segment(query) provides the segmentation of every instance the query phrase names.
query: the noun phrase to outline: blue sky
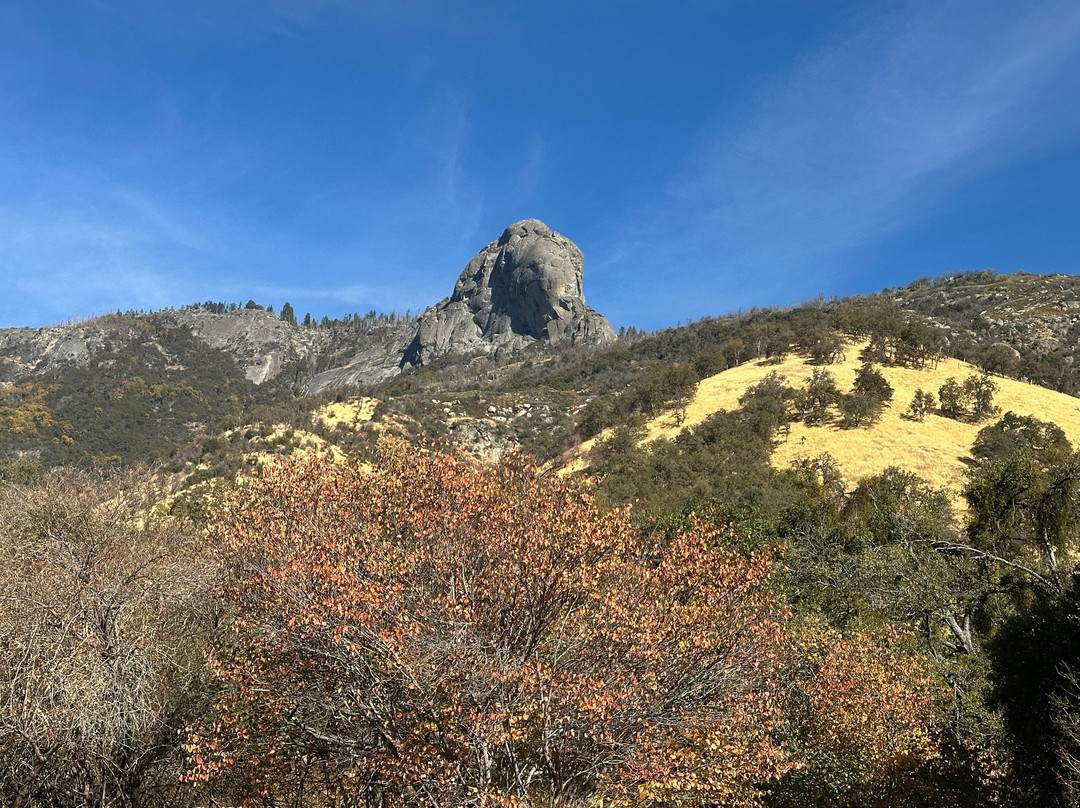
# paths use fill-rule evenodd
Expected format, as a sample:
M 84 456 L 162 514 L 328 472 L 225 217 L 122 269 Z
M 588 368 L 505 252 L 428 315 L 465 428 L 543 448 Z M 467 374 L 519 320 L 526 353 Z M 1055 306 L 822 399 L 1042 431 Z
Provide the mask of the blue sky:
M 186 0 L 0 0 L 0 326 L 42 325 L 119 309 L 158 308 L 207 299 L 292 306 L 315 315 L 425 308 L 448 294 L 466 261 L 514 220 L 535 216 L 574 240 L 584 250 L 587 301 L 618 325 L 653 329 L 738 309 L 878 290 L 926 276 L 967 269 L 1080 273 L 1080 2 L 1066 1 L 621 0 L 558 2 L 502 0 Z

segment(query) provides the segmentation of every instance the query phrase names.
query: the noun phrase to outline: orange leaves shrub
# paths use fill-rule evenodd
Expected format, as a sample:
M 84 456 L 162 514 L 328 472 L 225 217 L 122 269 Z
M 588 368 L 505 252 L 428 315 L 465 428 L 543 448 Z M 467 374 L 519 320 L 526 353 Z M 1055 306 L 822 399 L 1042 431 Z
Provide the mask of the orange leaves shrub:
M 942 689 L 933 685 L 924 660 L 901 649 L 903 636 L 890 628 L 877 637 L 860 634 L 845 638 L 828 629 L 806 631 L 800 644 L 807 668 L 796 685 L 801 704 L 797 744 L 801 767 L 785 779 L 773 804 L 779 806 L 815 806 L 823 804 L 861 806 L 921 805 L 915 798 L 940 776 L 940 729 L 937 725 Z
M 587 495 L 514 459 L 493 468 L 384 443 L 374 470 L 311 459 L 270 467 L 231 496 L 211 529 L 231 553 L 231 572 L 223 593 L 235 615 L 233 640 L 216 651 L 213 664 L 221 689 L 214 712 L 188 731 L 189 777 L 223 793 L 255 790 L 269 805 L 336 800 L 341 804 L 420 805 L 563 804 L 594 797 L 610 804 L 750 805 L 759 802 L 758 786 L 791 768 L 772 734 L 780 713 L 782 614 L 768 590 L 773 564 L 763 556 L 743 557 L 725 549 L 725 535 L 705 527 L 655 546 L 633 530 L 623 513 L 600 513 Z

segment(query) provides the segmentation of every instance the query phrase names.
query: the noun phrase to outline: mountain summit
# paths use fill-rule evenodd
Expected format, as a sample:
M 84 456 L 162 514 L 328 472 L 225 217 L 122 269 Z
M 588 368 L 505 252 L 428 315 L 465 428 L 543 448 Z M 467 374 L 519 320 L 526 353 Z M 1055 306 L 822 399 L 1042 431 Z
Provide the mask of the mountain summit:
M 578 246 L 537 219 L 526 219 L 508 226 L 498 239 L 490 243 L 469 262 L 457 280 L 453 293 L 421 316 L 416 334 L 403 356 L 402 365 L 417 365 L 446 353 L 489 352 L 500 349 L 515 351 L 542 340 L 557 348 L 581 344 L 603 344 L 617 338 L 608 320 L 585 304 L 583 289 L 583 255 Z

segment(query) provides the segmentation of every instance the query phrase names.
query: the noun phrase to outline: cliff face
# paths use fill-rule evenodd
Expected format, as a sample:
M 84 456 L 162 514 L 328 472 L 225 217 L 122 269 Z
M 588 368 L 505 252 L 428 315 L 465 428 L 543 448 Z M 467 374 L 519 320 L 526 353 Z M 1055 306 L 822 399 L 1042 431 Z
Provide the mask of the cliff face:
M 402 364 L 417 365 L 442 354 L 518 350 L 540 340 L 557 347 L 614 341 L 616 334 L 605 317 L 586 306 L 583 291 L 583 254 L 574 243 L 537 220 L 529 219 L 514 223 L 470 261 L 458 279 L 452 295 L 421 316 L 416 335 L 404 353 Z
M 310 393 L 348 385 L 380 383 L 392 377 L 408 366 L 419 365 L 445 354 L 470 354 L 520 350 L 540 341 L 557 348 L 581 344 L 600 344 L 616 340 L 615 332 L 605 317 L 585 305 L 583 290 L 583 254 L 574 243 L 537 220 L 528 219 L 513 224 L 469 262 L 457 280 L 452 295 L 428 310 L 409 330 L 389 330 L 380 342 L 360 346 L 348 361 L 318 374 L 308 381 L 305 390 Z
M 278 375 L 287 363 L 307 359 L 317 354 L 325 347 L 326 336 L 317 330 L 297 328 L 266 311 L 241 309 L 228 314 L 185 311 L 170 312 L 170 316 L 178 325 L 190 329 L 194 336 L 232 356 L 247 378 L 255 384 L 260 385 Z

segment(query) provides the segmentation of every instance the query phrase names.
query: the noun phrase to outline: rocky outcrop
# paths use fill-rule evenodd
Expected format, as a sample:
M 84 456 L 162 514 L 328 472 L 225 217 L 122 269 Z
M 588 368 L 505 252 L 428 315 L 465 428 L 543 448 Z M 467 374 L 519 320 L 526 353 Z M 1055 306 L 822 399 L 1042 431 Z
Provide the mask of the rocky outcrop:
M 38 328 L 16 328 L 0 329 L 0 382 L 11 382 L 46 376 L 61 377 L 72 368 L 86 369 L 92 366 L 111 367 L 118 353 L 126 351 L 129 359 L 170 369 L 184 369 L 192 359 L 165 336 L 165 331 L 152 321 L 155 315 L 128 315 L 110 314 L 61 325 Z
M 304 387 L 304 392 L 309 395 L 318 393 L 325 390 L 353 386 L 375 385 L 397 376 L 401 371 L 401 357 L 409 344 L 412 336 L 412 330 L 406 334 L 388 330 L 381 341 L 360 347 L 344 364 L 318 373 L 308 380 Z
M 300 329 L 261 309 L 240 309 L 226 314 L 187 310 L 181 310 L 166 312 L 172 321 L 189 329 L 193 335 L 206 343 L 231 355 L 249 380 L 258 385 L 276 377 L 286 364 L 307 358 L 319 352 L 323 335 L 315 329 Z
M 418 321 L 393 319 L 375 324 L 300 327 L 260 308 L 212 312 L 193 307 L 134 315 L 108 315 L 77 323 L 40 329 L 0 329 L 0 383 L 49 374 L 63 374 L 68 367 L 86 367 L 95 362 L 109 363 L 118 350 L 130 348 L 140 361 L 152 360 L 171 370 L 198 366 L 205 361 L 199 345 L 226 353 L 248 380 L 257 385 L 281 381 L 308 394 L 353 385 L 375 385 L 391 379 L 406 368 L 445 354 L 486 354 L 502 350 L 513 352 L 540 342 L 558 348 L 582 344 L 601 344 L 617 338 L 607 319 L 585 305 L 583 290 L 583 256 L 578 246 L 535 219 L 527 219 L 512 225 L 468 263 L 449 297 L 427 311 Z M 177 328 L 196 339 L 177 354 L 168 332 Z
M 443 354 L 489 352 L 503 349 L 515 351 L 542 340 L 556 348 L 582 344 L 597 344 L 613 341 L 617 336 L 606 318 L 585 305 L 583 290 L 583 256 L 580 248 L 536 219 L 526 219 L 509 226 L 498 239 L 487 246 L 469 262 L 459 277 L 452 295 L 427 311 L 419 320 L 417 333 L 403 355 L 401 365 L 417 365 Z

